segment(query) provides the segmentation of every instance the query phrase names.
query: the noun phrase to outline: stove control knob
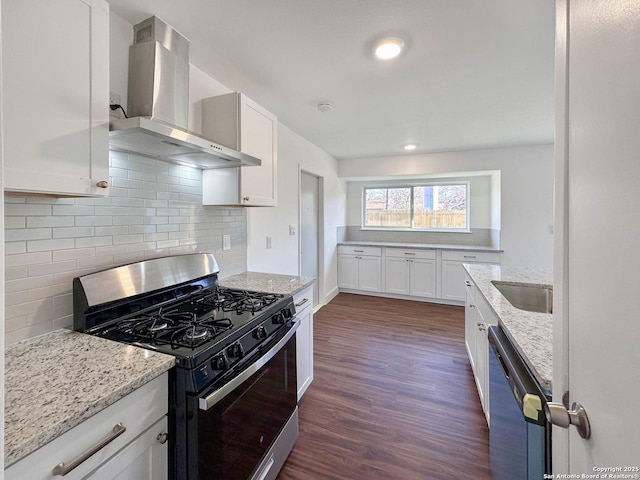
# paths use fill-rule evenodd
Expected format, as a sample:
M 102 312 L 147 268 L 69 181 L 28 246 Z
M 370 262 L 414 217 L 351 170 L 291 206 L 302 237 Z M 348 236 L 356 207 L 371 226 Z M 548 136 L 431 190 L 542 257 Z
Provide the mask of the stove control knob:
M 293 316 L 293 314 L 290 308 L 289 307 L 285 307 L 282 311 L 282 313 L 285 319 L 291 319 Z
M 238 342 L 236 342 L 227 347 L 227 353 L 230 357 L 234 357 L 241 358 L 244 356 L 244 350 L 242 344 Z
M 226 361 L 225 357 L 222 355 L 217 355 L 212 359 L 211 364 L 213 370 L 225 370 L 227 362 Z
M 267 337 L 267 333 L 265 327 L 261 325 L 262 326 L 257 327 L 253 332 L 253 336 L 257 339 L 259 340 L 264 339 Z
M 285 319 L 282 313 L 277 313 L 272 316 L 272 323 L 275 324 L 283 324 L 285 323 Z

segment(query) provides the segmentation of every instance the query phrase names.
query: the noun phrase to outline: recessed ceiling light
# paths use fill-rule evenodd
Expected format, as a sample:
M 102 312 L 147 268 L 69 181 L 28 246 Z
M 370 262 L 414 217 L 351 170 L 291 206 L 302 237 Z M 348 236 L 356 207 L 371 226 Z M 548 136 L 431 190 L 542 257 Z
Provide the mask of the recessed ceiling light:
M 398 37 L 385 37 L 376 42 L 374 46 L 374 53 L 376 57 L 380 59 L 385 60 L 391 59 L 397 57 L 402 51 L 405 45 L 403 40 Z
M 403 147 L 404 149 L 409 151 L 414 150 L 418 147 L 417 146 L 416 144 L 408 143 L 410 144 L 405 144 Z

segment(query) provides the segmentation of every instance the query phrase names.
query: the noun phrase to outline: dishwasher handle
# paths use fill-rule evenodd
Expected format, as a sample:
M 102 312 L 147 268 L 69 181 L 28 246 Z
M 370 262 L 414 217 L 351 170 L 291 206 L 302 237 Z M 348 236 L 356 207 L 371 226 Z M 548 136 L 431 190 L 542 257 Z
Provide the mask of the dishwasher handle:
M 489 345 L 493 354 L 496 358 L 501 369 L 525 420 L 530 423 L 544 425 L 547 421 L 544 411 L 544 407 L 547 401 L 552 397 L 538 385 L 532 374 L 500 326 L 490 326 L 488 334 Z

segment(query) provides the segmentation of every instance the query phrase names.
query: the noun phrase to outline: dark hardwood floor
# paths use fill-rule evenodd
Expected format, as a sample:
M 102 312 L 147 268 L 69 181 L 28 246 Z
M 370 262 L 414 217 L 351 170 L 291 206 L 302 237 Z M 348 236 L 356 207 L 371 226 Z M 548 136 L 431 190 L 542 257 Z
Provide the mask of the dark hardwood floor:
M 491 479 L 488 448 L 488 430 L 483 415 L 464 344 L 464 308 L 426 303 L 340 293 L 335 299 L 314 315 L 315 378 L 300 405 L 300 435 L 293 450 L 278 476 L 278 480 L 371 480 L 377 479 L 394 480 L 431 479 L 438 480 Z

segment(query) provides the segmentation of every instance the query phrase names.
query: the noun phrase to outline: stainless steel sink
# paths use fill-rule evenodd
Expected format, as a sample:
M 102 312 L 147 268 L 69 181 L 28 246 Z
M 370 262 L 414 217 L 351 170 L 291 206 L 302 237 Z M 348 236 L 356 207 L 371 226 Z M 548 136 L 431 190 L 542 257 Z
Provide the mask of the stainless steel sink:
M 491 282 L 513 306 L 520 309 L 533 312 L 546 313 L 552 313 L 553 301 L 553 289 L 549 287 L 525 284 L 518 284 L 496 281 Z

